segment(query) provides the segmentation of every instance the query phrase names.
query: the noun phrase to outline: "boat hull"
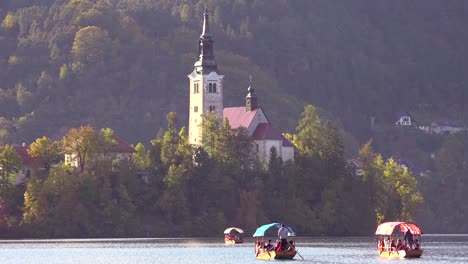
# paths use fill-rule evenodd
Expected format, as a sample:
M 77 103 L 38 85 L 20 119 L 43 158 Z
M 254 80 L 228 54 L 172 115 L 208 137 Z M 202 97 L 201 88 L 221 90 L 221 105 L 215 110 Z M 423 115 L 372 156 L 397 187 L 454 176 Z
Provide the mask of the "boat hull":
M 244 242 L 243 240 L 225 240 L 225 243 L 228 244 L 240 244 Z
M 418 258 L 422 256 L 423 250 L 421 249 L 417 249 L 413 250 L 402 250 L 389 252 L 387 251 L 378 251 L 378 253 L 381 257 L 392 258 Z
M 295 256 L 297 252 L 294 250 L 290 250 L 292 251 L 277 251 L 263 252 L 258 254 L 256 258 L 262 260 L 282 259 L 293 259 Z

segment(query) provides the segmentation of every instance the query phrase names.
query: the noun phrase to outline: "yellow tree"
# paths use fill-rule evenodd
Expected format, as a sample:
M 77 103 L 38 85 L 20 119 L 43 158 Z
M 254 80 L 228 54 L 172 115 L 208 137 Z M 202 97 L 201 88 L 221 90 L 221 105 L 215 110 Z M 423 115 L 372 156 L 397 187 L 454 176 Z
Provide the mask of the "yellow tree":
M 95 63 L 103 59 L 106 51 L 109 47 L 110 39 L 107 31 L 96 26 L 89 26 L 81 29 L 76 33 L 73 44 L 72 49 L 72 55 L 75 62 L 90 63 Z
M 0 146 L 0 199 L 4 194 L 4 193 L 8 191 L 12 184 L 13 178 L 17 171 L 20 169 L 22 162 L 20 157 L 13 147 L 9 145 Z
M 53 142 L 48 138 L 44 136 L 44 137 L 36 139 L 36 142 L 31 143 L 27 151 L 30 156 L 37 159 L 42 164 L 48 174 L 50 170 L 50 167 L 53 162 L 58 160 L 60 153 L 60 144 L 57 142 Z
M 388 186 L 391 186 L 394 193 L 398 195 L 398 199 L 400 203 L 401 210 L 399 210 L 399 219 L 405 221 L 412 220 L 414 211 L 419 205 L 423 203 L 423 199 L 421 195 L 416 188 L 416 179 L 412 176 L 410 172 L 407 168 L 403 168 L 397 163 L 393 159 L 389 159 L 385 164 L 384 170 L 384 174 L 385 178 L 388 183 Z
M 82 172 L 84 169 L 87 161 L 100 150 L 100 146 L 99 142 L 98 135 L 94 129 L 90 126 L 85 125 L 78 128 L 73 128 L 66 134 L 62 140 L 62 147 L 65 154 L 72 155 L 77 161 L 78 167 Z

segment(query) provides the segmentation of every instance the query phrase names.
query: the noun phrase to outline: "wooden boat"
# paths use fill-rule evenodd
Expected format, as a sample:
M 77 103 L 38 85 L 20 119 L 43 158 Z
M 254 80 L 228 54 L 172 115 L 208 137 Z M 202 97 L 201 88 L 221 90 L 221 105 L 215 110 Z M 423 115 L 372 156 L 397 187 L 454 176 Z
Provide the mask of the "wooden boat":
M 279 229 L 282 225 L 278 223 L 267 224 L 262 226 L 257 229 L 253 236 L 255 239 L 255 252 L 256 258 L 261 260 L 282 259 L 293 259 L 298 252 L 295 247 L 294 242 L 288 242 L 288 245 L 282 251 L 277 245 L 274 249 L 268 250 L 265 246 L 265 232 L 270 228 L 274 227 Z M 285 226 L 288 231 L 288 236 L 293 237 L 295 236 L 295 232 L 289 227 Z
M 242 229 L 235 227 L 229 227 L 231 228 L 227 228 L 224 232 L 225 237 L 224 239 L 226 244 L 239 244 L 244 242 L 244 232 Z
M 268 251 L 261 252 L 257 255 L 256 256 L 257 259 L 263 260 L 282 259 L 293 259 L 297 253 L 297 251 L 296 250 L 284 251 L 273 251 L 275 250 L 267 252 Z
M 375 233 L 377 237 L 377 252 L 379 256 L 387 258 L 419 258 L 423 253 L 423 249 L 421 246 L 421 241 L 422 229 L 417 225 L 413 223 L 405 222 L 386 222 L 379 225 Z M 395 247 L 391 247 L 388 242 L 386 245 L 383 240 L 386 240 L 391 242 L 393 238 L 404 237 L 405 232 L 409 232 L 413 235 L 415 244 L 413 242 L 414 249 L 408 248 L 405 241 L 404 249 L 397 250 Z M 401 231 L 401 234 L 398 233 L 398 230 Z
M 423 251 L 422 249 L 416 249 L 412 250 L 406 249 L 407 250 L 389 251 L 379 251 L 378 249 L 378 253 L 381 257 L 394 258 L 418 258 L 422 255 Z

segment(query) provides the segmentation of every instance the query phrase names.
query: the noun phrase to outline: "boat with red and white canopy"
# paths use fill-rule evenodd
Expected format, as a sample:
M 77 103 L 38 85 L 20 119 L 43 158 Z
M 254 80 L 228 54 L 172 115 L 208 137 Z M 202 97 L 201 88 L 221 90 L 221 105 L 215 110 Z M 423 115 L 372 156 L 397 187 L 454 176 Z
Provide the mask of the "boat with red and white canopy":
M 377 245 L 377 252 L 381 257 L 400 258 L 418 258 L 422 255 L 423 251 L 421 244 L 421 236 L 423 232 L 421 228 L 417 224 L 409 222 L 385 222 L 378 226 L 375 232 L 378 240 Z M 398 243 L 395 243 L 395 239 L 397 239 Z
M 227 228 L 224 232 L 225 238 L 225 243 L 228 244 L 239 244 L 244 242 L 244 231 L 241 229 L 237 227 L 229 227 L 231 228 Z

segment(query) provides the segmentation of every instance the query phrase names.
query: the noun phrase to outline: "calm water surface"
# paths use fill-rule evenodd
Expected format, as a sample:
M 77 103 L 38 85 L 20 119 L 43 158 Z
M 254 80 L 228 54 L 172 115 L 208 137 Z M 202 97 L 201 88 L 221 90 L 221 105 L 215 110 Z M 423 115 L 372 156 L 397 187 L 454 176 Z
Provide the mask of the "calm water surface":
M 59 263 L 63 264 L 94 263 L 100 264 L 115 263 L 201 263 L 205 264 L 214 263 L 230 263 L 235 264 L 261 263 L 265 262 L 254 258 L 252 239 L 241 245 L 225 245 L 221 238 L 195 239 L 123 239 L 95 240 L 0 240 L 0 264 L 45 263 Z M 468 235 L 425 235 L 423 239 L 424 255 L 419 259 L 384 259 L 378 257 L 374 248 L 375 243 L 373 237 L 319 238 L 298 238 L 297 245 L 300 253 L 305 259 L 304 261 L 297 255 L 294 261 L 280 261 L 278 262 L 309 263 L 399 263 L 403 262 L 412 264 L 427 263 L 468 263 Z

